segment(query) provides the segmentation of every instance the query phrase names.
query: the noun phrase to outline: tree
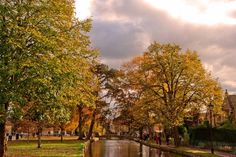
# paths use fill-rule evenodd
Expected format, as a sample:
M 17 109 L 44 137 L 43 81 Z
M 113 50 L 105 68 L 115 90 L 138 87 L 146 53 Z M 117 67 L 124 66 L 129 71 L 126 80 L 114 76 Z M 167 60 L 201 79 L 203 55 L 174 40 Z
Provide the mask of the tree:
M 81 105 L 77 105 L 77 113 L 79 117 L 78 118 L 78 127 L 76 128 L 78 132 L 79 137 L 78 140 L 82 140 L 84 136 L 84 129 L 83 127 L 88 120 L 90 117 L 91 119 L 91 115 L 92 111 L 89 110 L 89 105 L 85 106 L 87 105 L 79 104 Z
M 118 109 L 119 113 L 118 117 L 115 119 L 118 119 L 123 122 L 123 124 L 127 125 L 130 133 L 139 130 L 141 135 L 143 131 L 143 129 L 148 128 L 150 132 L 150 134 L 152 133 L 151 128 L 153 125 L 153 110 L 155 109 L 151 108 L 149 101 L 150 102 L 152 102 L 149 97 L 148 92 L 144 92 L 147 90 L 142 86 L 143 81 L 147 81 L 146 77 L 143 73 L 140 67 L 141 63 L 144 63 L 143 56 L 138 56 L 133 59 L 122 66 L 122 68 L 119 72 L 117 79 L 113 82 L 112 87 L 111 89 L 116 102 L 116 105 Z
M 83 114 L 83 107 L 80 103 L 80 105 L 77 105 L 77 109 L 79 117 L 78 124 L 78 128 L 79 132 L 78 130 L 79 136 L 79 138 L 77 139 L 82 140 L 83 138 L 82 128 L 82 124 L 83 118 L 82 120 Z
M 45 0 L 40 1 L 22 0 L 14 1 L 2 0 L 0 6 L 0 90 L 0 114 L 1 118 L 0 123 L 0 156 L 4 156 L 5 150 L 5 126 L 8 115 L 8 111 L 18 105 L 23 106 L 31 101 L 35 106 L 40 106 L 39 109 L 50 109 L 51 105 L 58 101 L 67 101 L 67 105 L 70 95 L 62 84 L 66 84 L 70 90 L 75 89 L 76 86 L 80 86 L 83 90 L 87 90 L 89 86 L 85 81 L 89 78 L 87 71 L 91 64 L 91 59 L 96 58 L 96 52 L 89 48 L 90 43 L 89 38 L 86 34 L 90 29 L 90 20 L 78 21 L 74 15 L 74 0 L 59 0 L 55 1 Z M 80 100 L 84 97 L 81 95 Z
M 191 108 L 196 107 L 205 98 L 211 96 L 211 93 L 206 93 L 205 90 L 211 88 L 208 83 L 210 82 L 217 85 L 217 82 L 213 78 L 209 77 L 209 75 L 204 68 L 199 58 L 195 52 L 188 50 L 182 53 L 180 47 L 176 45 L 166 44 L 160 45 L 162 44 L 154 43 L 149 46 L 148 51 L 144 55 L 144 61 L 141 66 L 144 74 L 148 76 L 150 81 L 144 81 L 143 86 L 147 88 L 150 93 L 151 91 L 151 96 L 157 99 L 152 103 L 160 111 L 161 115 L 164 119 L 163 123 L 164 123 L 174 128 L 175 145 L 179 145 L 178 131 L 177 126 L 179 126 L 183 121 L 184 116 L 186 116 Z
M 214 95 L 214 100 L 218 105 L 222 98 L 220 94 L 221 89 L 218 83 L 204 68 L 196 52 L 189 50 L 185 52 L 181 52 L 181 48 L 177 45 L 171 44 L 160 44 L 155 42 L 149 46 L 147 51 L 142 56 L 134 58 L 132 61 L 124 65 L 124 74 L 123 83 L 124 85 L 121 90 L 126 95 L 131 92 L 136 98 L 132 103 L 134 121 L 138 122 L 138 126 L 146 125 L 149 119 L 152 125 L 152 116 L 156 116 L 156 122 L 160 122 L 165 126 L 172 128 L 174 132 L 175 145 L 179 146 L 178 126 L 182 124 L 185 117 L 189 115 L 191 110 L 199 110 L 204 107 L 206 108 L 210 101 L 210 98 Z M 124 100 L 127 100 L 128 96 L 123 96 Z M 134 109 L 139 107 L 139 111 Z M 146 119 L 146 123 L 141 123 L 145 121 Z
M 50 114 L 46 111 L 50 110 L 45 106 L 40 104 L 35 105 L 34 103 L 33 108 L 32 106 L 26 114 L 25 117 L 26 120 L 34 122 L 34 123 L 36 126 L 38 142 L 37 148 L 41 148 L 41 138 L 43 129 L 45 126 L 49 126 L 50 122 L 49 124 L 50 118 Z
M 63 141 L 63 135 L 65 132 L 65 128 L 66 126 L 70 121 L 72 117 L 72 109 L 69 107 L 65 105 L 54 105 L 52 109 L 51 107 L 50 114 L 50 118 L 49 116 L 50 124 L 51 124 L 55 127 L 59 127 L 60 128 L 60 132 L 61 142 Z
M 97 116 L 103 109 L 107 107 L 107 103 L 104 99 L 106 96 L 106 99 L 109 99 L 108 91 L 109 85 L 112 80 L 113 76 L 114 78 L 115 71 L 114 69 L 110 69 L 107 65 L 97 63 L 99 64 L 96 64 L 93 72 L 97 79 L 97 85 L 94 90 L 93 94 L 97 97 L 97 100 L 95 101 L 95 105 L 92 113 L 90 125 L 87 137 L 87 139 L 90 139 L 92 135 L 93 130 L 96 118 L 96 114 Z

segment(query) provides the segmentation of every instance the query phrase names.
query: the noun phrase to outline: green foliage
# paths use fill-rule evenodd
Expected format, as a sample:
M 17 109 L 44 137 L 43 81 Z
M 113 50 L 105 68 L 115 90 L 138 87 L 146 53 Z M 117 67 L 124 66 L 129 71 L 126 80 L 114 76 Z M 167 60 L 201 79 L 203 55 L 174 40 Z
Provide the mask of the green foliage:
M 221 124 L 220 128 L 225 129 L 231 129 L 231 130 L 235 129 L 236 131 L 236 126 L 233 124 L 232 123 L 230 120 L 227 120 Z
M 213 133 L 213 141 L 219 143 L 223 143 L 221 144 L 226 145 L 235 146 L 236 142 L 236 130 L 234 129 L 215 128 L 214 128 L 212 129 Z M 210 128 L 192 128 L 194 129 L 190 129 L 190 143 L 193 145 L 197 145 L 201 142 L 205 143 L 209 143 L 211 141 L 210 137 Z
M 23 112 L 21 108 L 19 107 L 21 106 L 14 106 L 13 108 L 9 110 L 9 117 L 12 122 L 16 122 L 17 121 L 22 120 L 23 116 Z
M 72 116 L 72 108 L 64 105 L 54 105 L 53 108 L 51 108 L 49 112 L 50 112 L 50 117 L 49 121 L 51 125 L 57 126 L 64 129 L 66 125 L 67 124 L 69 123 Z
M 54 104 L 73 105 L 83 101 L 91 105 L 95 100 L 91 93 L 91 84 L 96 84 L 91 71 L 91 67 L 97 55 L 95 51 L 91 50 L 89 38 L 86 34 L 91 29 L 91 20 L 79 21 L 74 17 L 74 1 L 62 0 L 53 1 L 49 0 L 37 1 L 26 0 L 20 1 L 12 1 L 2 0 L 0 6 L 0 90 L 0 104 L 4 117 L 2 119 L 7 116 L 8 107 L 13 110 L 16 105 L 24 106 L 30 103 L 35 105 L 31 111 L 37 112 L 38 118 L 42 117 L 43 112 L 50 109 Z
M 38 127 L 42 128 L 44 126 L 50 124 L 48 123 L 50 119 L 50 114 L 48 112 L 50 108 L 51 107 L 47 105 L 36 104 L 38 105 L 34 104 L 33 105 L 26 113 L 25 112 L 24 119 L 31 121 L 33 121 Z
M 93 78 L 92 68 L 98 53 L 90 48 L 90 41 L 87 32 L 89 32 L 91 27 L 91 20 L 80 21 L 75 18 L 74 7 L 74 0 L 42 0 L 38 1 L 26 0 L 13 1 L 5 0 L 1 0 L 0 7 L 0 123 L 5 122 L 10 115 L 12 118 L 21 117 L 21 112 L 17 112 L 16 107 L 21 107 L 27 119 L 36 122 L 40 131 L 46 123 L 57 120 L 65 124 L 69 116 L 64 112 L 62 117 L 55 116 L 51 116 L 57 109 L 63 111 L 63 108 L 55 108 L 55 104 L 64 106 L 76 105 L 82 102 L 88 105 L 92 105 L 97 98 L 92 94 L 93 86 L 96 86 L 96 79 Z M 2 135 L 0 141 L 5 139 Z
M 209 121 L 207 120 L 202 123 L 196 126 L 195 128 L 209 128 L 210 126 Z
M 181 131 L 179 131 L 182 137 L 183 141 L 182 145 L 183 144 L 184 145 L 188 145 L 189 143 L 190 138 L 189 135 L 188 131 L 186 127 L 181 127 Z

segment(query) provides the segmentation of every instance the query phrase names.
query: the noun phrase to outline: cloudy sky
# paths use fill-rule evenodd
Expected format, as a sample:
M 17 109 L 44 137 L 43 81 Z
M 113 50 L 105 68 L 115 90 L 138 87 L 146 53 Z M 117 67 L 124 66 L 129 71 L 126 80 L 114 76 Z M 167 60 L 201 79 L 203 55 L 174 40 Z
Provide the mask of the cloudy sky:
M 175 43 L 180 45 L 184 50 L 188 48 L 197 51 L 204 64 L 221 83 L 222 87 L 229 90 L 230 93 L 236 93 L 236 0 L 76 0 L 77 15 L 81 19 L 88 17 L 92 17 L 93 21 L 93 28 L 90 34 L 93 47 L 101 50 L 101 60 L 105 63 L 114 67 L 118 67 L 124 62 L 137 55 L 141 54 L 151 42 L 156 41 L 163 43 Z

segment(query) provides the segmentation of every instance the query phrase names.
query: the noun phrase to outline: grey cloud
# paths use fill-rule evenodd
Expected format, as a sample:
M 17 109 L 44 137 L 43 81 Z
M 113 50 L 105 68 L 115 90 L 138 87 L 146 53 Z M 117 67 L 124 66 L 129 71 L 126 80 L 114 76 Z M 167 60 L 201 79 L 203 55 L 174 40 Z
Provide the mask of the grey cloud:
M 236 88 L 236 87 L 231 87 L 233 86 L 229 84 L 222 84 L 220 85 L 224 87 L 224 89 L 226 89 L 230 92 L 232 92 L 229 94 L 236 94 L 235 88 Z
M 236 91 L 236 86 L 229 88 L 229 82 L 236 82 L 236 73 L 231 76 L 227 78 L 227 73 L 221 71 L 223 66 L 236 69 L 236 63 L 233 58 L 236 58 L 236 25 L 215 25 L 213 26 L 199 25 L 187 23 L 178 19 L 173 18 L 163 11 L 154 8 L 141 0 L 137 2 L 137 0 L 95 0 L 92 13 L 93 15 L 93 29 L 91 33 L 92 41 L 95 47 L 101 49 L 101 58 L 106 61 L 109 65 L 118 67 L 121 63 L 121 61 L 141 53 L 144 51 L 151 41 L 158 41 L 164 43 L 175 43 L 180 45 L 184 49 L 190 48 L 189 49 L 198 51 L 203 62 L 213 66 L 213 73 L 217 73 L 217 77 L 221 78 L 223 87 L 229 89 L 229 91 Z M 112 15 L 115 19 L 109 19 Z
M 107 58 L 115 58 L 119 59 L 125 57 L 123 56 L 127 57 L 135 55 L 137 52 L 141 52 L 140 50 L 142 47 L 142 45 L 138 39 L 140 34 L 142 34 L 142 30 L 141 30 L 132 24 L 130 23 L 124 23 L 106 22 L 104 27 L 104 22 L 98 21 L 94 21 L 94 26 L 91 35 L 93 42 L 94 45 L 99 46 L 97 47 L 101 49 L 101 54 Z

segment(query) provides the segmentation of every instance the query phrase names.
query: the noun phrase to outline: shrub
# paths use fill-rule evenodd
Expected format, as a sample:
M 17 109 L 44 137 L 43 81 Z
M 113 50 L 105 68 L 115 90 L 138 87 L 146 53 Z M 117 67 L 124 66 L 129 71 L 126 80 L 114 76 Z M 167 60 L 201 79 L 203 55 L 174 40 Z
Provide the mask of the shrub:
M 234 146 L 236 145 L 236 129 L 232 129 L 218 128 L 212 128 L 212 134 L 214 143 L 221 143 L 225 145 Z M 206 144 L 210 142 L 211 140 L 210 132 L 210 128 L 194 128 L 190 129 L 190 144 L 195 145 L 199 145 L 200 142 L 206 143 Z

